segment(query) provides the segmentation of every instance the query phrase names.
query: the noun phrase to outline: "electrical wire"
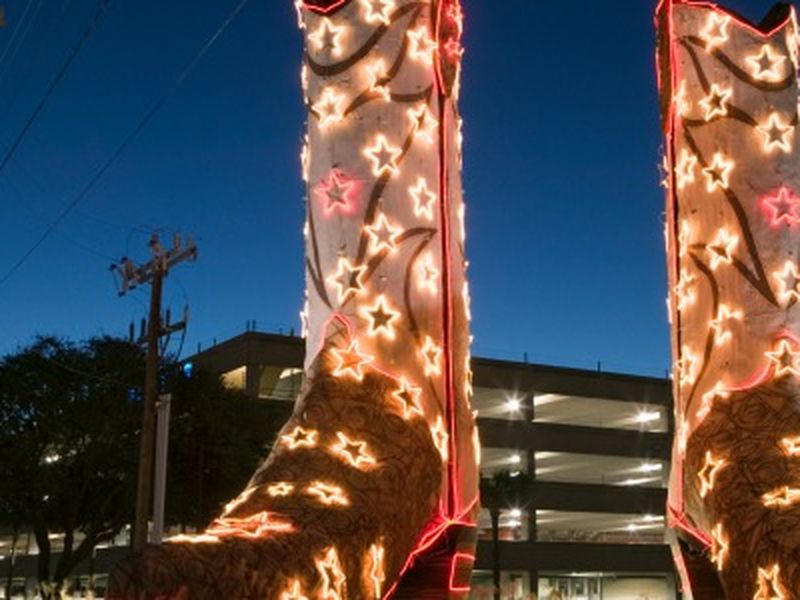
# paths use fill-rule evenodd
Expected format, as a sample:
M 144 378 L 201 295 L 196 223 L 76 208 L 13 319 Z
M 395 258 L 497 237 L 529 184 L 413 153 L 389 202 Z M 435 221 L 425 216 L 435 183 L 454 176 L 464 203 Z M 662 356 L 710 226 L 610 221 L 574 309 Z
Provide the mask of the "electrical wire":
M 193 57 L 177 78 L 170 89 L 157 100 L 135 127 L 124 139 L 120 145 L 89 181 L 78 193 L 59 213 L 54 221 L 46 229 L 34 243 L 0 278 L 0 286 L 6 283 L 11 277 L 50 236 L 59 225 L 89 193 L 103 176 L 149 123 L 167 101 L 177 90 L 194 69 L 207 52 L 241 12 L 249 0 L 241 0 L 222 24 Z M 0 171 L 2 171 L 2 164 L 0 164 Z

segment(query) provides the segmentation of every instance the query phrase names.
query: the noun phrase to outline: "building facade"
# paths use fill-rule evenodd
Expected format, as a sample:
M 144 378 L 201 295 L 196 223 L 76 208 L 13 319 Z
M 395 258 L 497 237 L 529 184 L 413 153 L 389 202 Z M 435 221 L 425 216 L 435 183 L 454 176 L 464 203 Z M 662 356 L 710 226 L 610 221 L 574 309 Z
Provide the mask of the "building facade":
M 494 555 L 491 512 L 497 511 L 502 595 L 504 599 L 549 598 L 591 600 L 639 599 L 668 600 L 678 597 L 670 552 L 665 542 L 664 517 L 671 441 L 673 432 L 671 387 L 667 379 L 651 378 L 476 358 L 473 362 L 474 396 L 482 442 L 483 507 L 472 599 L 492 599 Z M 221 373 L 228 385 L 245 390 L 248 395 L 269 403 L 271 409 L 289 415 L 301 384 L 304 344 L 300 338 L 252 332 L 247 332 L 196 354 L 188 360 Z M 502 484 L 503 494 L 491 493 Z

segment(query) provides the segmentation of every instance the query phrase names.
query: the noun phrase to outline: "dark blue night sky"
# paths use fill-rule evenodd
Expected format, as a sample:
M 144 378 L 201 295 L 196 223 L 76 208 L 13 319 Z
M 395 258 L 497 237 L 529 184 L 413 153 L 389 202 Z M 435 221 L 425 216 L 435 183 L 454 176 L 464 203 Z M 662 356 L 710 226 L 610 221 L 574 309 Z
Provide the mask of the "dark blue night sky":
M 465 120 L 465 174 L 476 355 L 550 363 L 624 371 L 662 376 L 670 363 L 662 230 L 663 199 L 658 172 L 660 138 L 655 87 L 652 12 L 656 1 L 634 0 L 559 2 L 539 0 L 464 0 L 467 23 L 462 109 Z M 102 332 L 120 334 L 146 313 L 147 291 L 118 299 L 107 265 L 122 255 L 145 259 L 150 228 L 196 234 L 200 248 L 200 262 L 181 267 L 168 278 L 165 300 L 178 313 L 188 300 L 193 314 L 183 354 L 243 331 L 246 320 L 255 319 L 261 330 L 297 329 L 303 289 L 302 237 L 303 197 L 298 157 L 304 126 L 298 79 L 302 48 L 291 0 L 251 0 L 163 108 L 42 246 L 0 288 L 0 353 L 9 352 L 41 332 L 79 338 Z M 0 279 L 102 166 L 240 0 L 187 1 L 115 0 L 0 177 Z M 8 26 L 0 32 L 0 149 L 4 154 L 97 9 L 97 0 L 14 0 L 5 3 Z M 766 0 L 731 0 L 728 5 L 751 19 L 759 20 L 772 5 Z

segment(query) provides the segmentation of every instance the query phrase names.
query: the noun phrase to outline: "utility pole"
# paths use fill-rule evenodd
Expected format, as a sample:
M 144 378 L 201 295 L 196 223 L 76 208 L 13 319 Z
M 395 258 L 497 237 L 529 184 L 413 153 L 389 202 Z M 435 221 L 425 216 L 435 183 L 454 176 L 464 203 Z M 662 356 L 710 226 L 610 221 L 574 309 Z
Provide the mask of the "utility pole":
M 190 236 L 183 244 L 179 235 L 174 235 L 172 248 L 167 250 L 161 244 L 158 234 L 154 232 L 149 243 L 152 257 L 147 263 L 137 266 L 130 258 L 123 258 L 120 263 L 110 268 L 121 277 L 120 296 L 124 295 L 141 285 L 150 283 L 151 293 L 148 325 L 144 341 L 147 345 L 143 419 L 140 444 L 135 517 L 133 532 L 133 549 L 138 550 L 146 545 L 149 516 L 153 493 L 153 469 L 156 427 L 155 420 L 159 390 L 160 338 L 186 326 L 186 322 L 164 326 L 161 316 L 163 281 L 171 268 L 186 260 L 197 260 L 197 248 Z

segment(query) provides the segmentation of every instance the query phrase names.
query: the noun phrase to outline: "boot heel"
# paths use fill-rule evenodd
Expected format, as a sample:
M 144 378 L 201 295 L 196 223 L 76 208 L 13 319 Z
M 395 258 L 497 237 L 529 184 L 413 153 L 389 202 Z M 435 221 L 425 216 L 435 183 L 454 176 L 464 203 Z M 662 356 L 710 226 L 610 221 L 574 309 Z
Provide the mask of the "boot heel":
M 410 567 L 401 578 L 395 589 L 385 597 L 395 600 L 452 600 L 466 598 L 470 589 L 470 578 L 474 561 L 477 538 L 477 529 L 474 525 L 454 524 L 445 528 L 423 553 L 415 557 Z

